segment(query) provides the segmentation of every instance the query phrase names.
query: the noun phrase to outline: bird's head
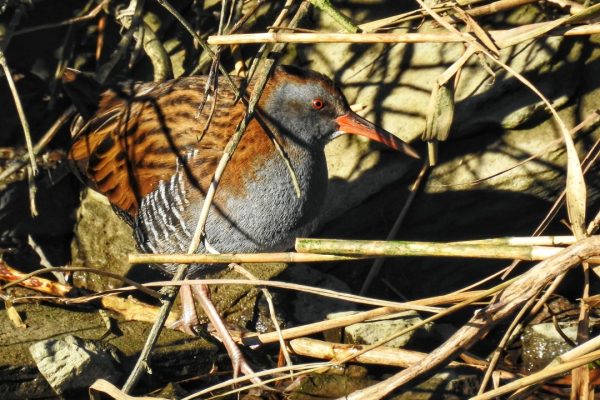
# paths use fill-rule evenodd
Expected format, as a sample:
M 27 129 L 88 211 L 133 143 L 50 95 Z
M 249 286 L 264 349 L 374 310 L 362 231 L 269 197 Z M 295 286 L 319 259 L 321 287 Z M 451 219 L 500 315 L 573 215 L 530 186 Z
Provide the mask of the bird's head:
M 297 140 L 300 144 L 309 146 L 322 145 L 336 137 L 342 134 L 354 134 L 363 136 L 382 143 L 415 158 L 419 158 L 418 153 L 397 137 L 366 120 L 351 110 L 345 97 L 340 90 L 330 79 L 316 72 L 288 66 L 282 66 L 277 68 L 269 82 L 259 103 L 259 109 L 264 116 L 281 131 L 293 140 Z

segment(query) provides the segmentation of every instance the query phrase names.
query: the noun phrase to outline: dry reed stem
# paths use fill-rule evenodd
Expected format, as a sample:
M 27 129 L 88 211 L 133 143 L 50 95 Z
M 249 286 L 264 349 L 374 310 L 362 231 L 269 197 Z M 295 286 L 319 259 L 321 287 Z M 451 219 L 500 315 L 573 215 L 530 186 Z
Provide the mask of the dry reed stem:
M 388 315 L 400 311 L 398 308 L 390 307 L 381 307 L 375 309 L 350 315 L 343 316 L 336 318 L 317 322 L 281 330 L 281 336 L 287 340 L 322 332 L 327 330 L 345 327 L 349 325 L 362 322 L 366 320 Z M 270 332 L 259 334 L 257 333 L 244 335 L 239 341 L 245 345 L 251 346 L 253 345 L 273 343 L 279 340 L 279 332 Z
M 354 358 L 352 354 L 361 349 L 365 346 L 352 344 L 343 344 L 307 338 L 292 339 L 288 344 L 288 349 L 295 354 L 314 358 L 330 360 L 335 360 L 352 358 L 352 362 L 390 366 L 403 368 L 407 368 L 420 362 L 426 357 L 426 353 L 398 348 L 387 347 L 383 346 L 369 351 Z M 454 362 L 450 362 L 448 366 L 464 366 L 465 364 Z
M 299 33 L 277 32 L 264 33 L 242 34 L 216 36 L 209 36 L 207 42 L 212 45 L 230 45 L 251 44 L 274 43 L 299 43 L 304 44 L 327 43 L 370 43 L 374 44 L 385 43 L 450 43 L 454 42 L 459 43 L 468 40 L 460 36 L 453 36 L 446 34 L 424 33 L 323 33 Z
M 386 43 L 390 44 L 399 43 L 460 43 L 469 42 L 473 37 L 466 33 L 462 33 L 458 35 L 452 35 L 445 33 L 390 33 L 327 33 L 323 32 L 315 33 L 304 33 L 272 32 L 268 33 L 240 34 L 217 36 L 209 36 L 207 42 L 211 45 L 230 45 L 276 43 L 291 43 L 306 44 L 329 43 L 348 43 L 377 44 Z M 544 32 L 544 34 L 556 36 L 588 36 L 600 33 L 600 24 L 596 23 L 570 28 L 561 29 L 553 28 L 557 31 Z M 516 33 L 512 30 L 487 31 L 499 48 L 506 48 L 527 40 L 531 40 L 541 35 L 519 38 L 517 42 L 507 42 L 507 38 Z M 527 27 L 532 30 L 534 26 Z
M 498 12 L 514 8 L 535 2 L 538 2 L 538 0 L 499 0 L 489 4 L 477 7 L 472 8 L 467 11 L 470 16 L 474 17 L 491 14 Z
M 288 252 L 284 253 L 258 253 L 220 254 L 130 254 L 128 259 L 130 264 L 150 264 L 173 263 L 183 264 L 204 263 L 222 264 L 237 263 L 291 263 L 322 262 L 356 260 L 363 258 L 362 257 L 313 254 L 305 254 L 299 253 Z
M 527 261 L 540 261 L 552 256 L 562 250 L 562 247 L 540 246 L 517 246 L 501 245 L 419 242 L 377 241 L 358 241 L 330 239 L 297 239 L 297 246 L 299 253 L 290 252 L 280 253 L 198 254 L 129 254 L 129 262 L 133 264 L 158 264 L 167 263 L 190 264 L 200 263 L 213 264 L 246 263 L 295 263 L 341 261 L 357 260 L 366 258 L 389 257 L 455 257 L 466 258 L 515 259 Z M 594 264 L 600 264 L 600 258 L 594 257 L 588 261 Z M 343 254 L 321 254 L 321 252 Z
M 541 262 L 519 277 L 501 293 L 497 301 L 480 311 L 441 346 L 428 355 L 422 362 L 403 371 L 382 382 L 362 390 L 357 391 L 344 398 L 348 400 L 355 400 L 380 399 L 402 385 L 444 363 L 459 351 L 467 349 L 483 336 L 497 323 L 512 314 L 530 299 L 532 293 L 537 293 L 552 280 L 590 257 L 600 255 L 600 237 L 593 237 L 580 241 L 548 259 Z

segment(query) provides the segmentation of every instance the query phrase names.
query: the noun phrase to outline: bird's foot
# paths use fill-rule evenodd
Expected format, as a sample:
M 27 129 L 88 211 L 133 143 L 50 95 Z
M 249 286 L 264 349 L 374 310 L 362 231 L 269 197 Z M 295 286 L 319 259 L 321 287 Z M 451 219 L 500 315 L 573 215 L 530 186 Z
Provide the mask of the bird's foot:
M 205 285 L 195 285 L 190 287 L 193 295 L 200 303 L 211 323 L 215 331 L 216 336 L 223 344 L 231 360 L 233 369 L 233 374 L 234 378 L 238 377 L 240 373 L 247 375 L 254 375 L 254 372 L 244 357 L 240 349 L 232 337 L 224 322 L 218 313 L 214 305 L 210 300 L 208 287 Z M 257 377 L 251 377 L 251 382 L 261 385 L 262 381 Z
M 196 336 L 197 334 L 194 328 L 199 325 L 199 321 L 194 302 L 192 292 L 189 285 L 185 285 L 180 288 L 180 292 L 182 307 L 182 315 L 180 319 L 167 328 L 180 330 L 189 335 Z
M 178 330 L 189 335 L 194 336 L 198 336 L 198 333 L 196 329 L 198 325 L 197 321 L 193 322 L 189 322 L 182 318 L 167 326 L 167 329 L 174 330 Z

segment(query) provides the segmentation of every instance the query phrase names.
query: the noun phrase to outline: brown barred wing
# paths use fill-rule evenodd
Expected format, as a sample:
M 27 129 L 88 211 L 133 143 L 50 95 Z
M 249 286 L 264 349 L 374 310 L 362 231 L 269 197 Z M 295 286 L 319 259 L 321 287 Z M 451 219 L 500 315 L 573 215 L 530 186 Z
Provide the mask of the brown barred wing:
M 219 157 L 232 132 L 222 130 L 220 135 L 202 135 L 210 113 L 212 96 L 200 112 L 200 106 L 203 100 L 205 77 L 189 77 L 157 84 L 150 83 L 108 90 L 102 94 L 97 112 L 90 119 L 80 126 L 68 155 L 76 167 L 92 188 L 107 196 L 111 204 L 135 218 L 142 199 L 156 189 L 161 181 L 168 181 L 179 166 L 183 166 L 190 180 L 201 189 L 207 187 Z M 230 120 L 243 118 L 244 106 L 240 103 L 234 103 L 234 95 L 222 87 L 218 92 L 216 109 L 228 109 Z

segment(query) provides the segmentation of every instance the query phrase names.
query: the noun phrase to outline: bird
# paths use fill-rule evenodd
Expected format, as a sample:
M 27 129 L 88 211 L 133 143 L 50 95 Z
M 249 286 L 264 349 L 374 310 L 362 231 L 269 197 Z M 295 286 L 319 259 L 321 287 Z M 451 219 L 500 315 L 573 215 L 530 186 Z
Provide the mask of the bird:
M 63 86 L 79 112 L 72 125 L 72 142 L 68 155 L 72 168 L 88 186 L 106 196 L 117 214 L 132 226 L 139 251 L 150 253 L 184 253 L 188 250 L 209 185 L 226 146 L 246 112 L 247 106 L 227 84 L 224 77 L 218 77 L 217 88 L 204 97 L 208 76 L 188 76 L 162 82 L 125 82 L 104 88 L 85 74 L 68 68 L 63 75 Z M 256 106 L 256 110 L 219 181 L 205 227 L 204 239 L 198 248 L 198 252 L 240 253 L 282 251 L 292 248 L 295 238 L 310 235 L 318 224 L 327 192 L 328 174 L 324 150 L 326 143 L 343 134 L 356 134 L 380 142 L 413 158 L 419 158 L 418 153 L 403 141 L 353 112 L 341 90 L 326 76 L 314 71 L 288 66 L 278 66 L 273 71 Z M 200 303 L 221 339 L 233 363 L 234 372 L 252 373 L 212 303 L 206 286 L 182 287 L 183 323 L 186 332 L 196 322 L 193 296 Z M 191 265 L 187 277 L 197 277 L 207 271 L 208 265 Z M 175 274 L 175 265 L 160 265 L 165 272 Z M 251 80 L 246 93 L 251 93 L 254 84 Z M 233 78 L 235 84 L 240 85 L 241 79 Z

